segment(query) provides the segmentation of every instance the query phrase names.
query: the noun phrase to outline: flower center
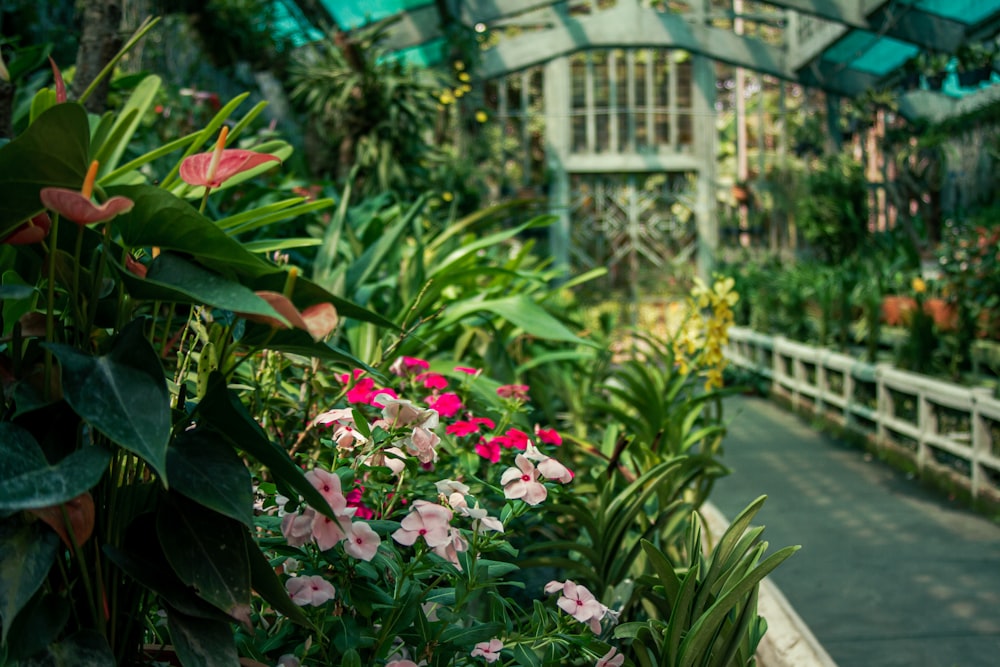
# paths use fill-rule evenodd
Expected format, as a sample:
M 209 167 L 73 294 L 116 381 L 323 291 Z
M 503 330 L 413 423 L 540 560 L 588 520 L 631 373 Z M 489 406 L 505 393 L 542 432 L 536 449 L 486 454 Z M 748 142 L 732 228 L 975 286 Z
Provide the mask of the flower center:
M 206 181 L 211 182 L 214 178 L 220 162 L 228 134 L 228 126 L 224 125 L 221 129 L 207 172 Z
M 81 194 L 88 199 L 91 197 L 99 165 L 98 161 L 94 160 L 89 167 L 81 190 Z
M 529 475 L 525 474 L 521 476 L 522 481 L 527 482 L 531 480 L 531 478 Z

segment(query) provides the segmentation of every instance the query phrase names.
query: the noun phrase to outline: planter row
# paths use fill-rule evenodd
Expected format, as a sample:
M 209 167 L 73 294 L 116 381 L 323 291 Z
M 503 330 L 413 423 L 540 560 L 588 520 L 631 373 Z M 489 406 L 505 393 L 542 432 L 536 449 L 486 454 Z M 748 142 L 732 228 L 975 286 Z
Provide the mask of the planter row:
M 887 363 L 869 364 L 830 350 L 794 342 L 783 337 L 761 334 L 743 327 L 732 327 L 726 352 L 731 364 L 753 371 L 770 380 L 772 394 L 787 401 L 796 409 L 807 410 L 867 439 L 880 451 L 909 461 L 921 476 L 953 482 L 968 492 L 974 500 L 983 500 L 992 505 L 1000 503 L 1000 403 L 988 389 L 969 388 L 898 369 Z

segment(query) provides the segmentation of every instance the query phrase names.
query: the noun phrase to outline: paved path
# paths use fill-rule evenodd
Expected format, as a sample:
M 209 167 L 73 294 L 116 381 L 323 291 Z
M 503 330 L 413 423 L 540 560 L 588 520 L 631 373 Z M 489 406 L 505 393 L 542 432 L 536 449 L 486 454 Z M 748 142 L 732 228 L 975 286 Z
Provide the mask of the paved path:
M 852 446 L 814 431 L 804 421 L 763 399 L 738 397 L 726 402 L 726 418 L 731 422 L 723 459 L 734 473 L 718 481 L 710 500 L 730 519 L 758 495 L 769 495 L 755 522 L 767 526 L 763 536 L 774 549 L 793 543 L 804 547 L 770 577 L 840 667 L 1000 667 L 1000 525 L 945 499 Z

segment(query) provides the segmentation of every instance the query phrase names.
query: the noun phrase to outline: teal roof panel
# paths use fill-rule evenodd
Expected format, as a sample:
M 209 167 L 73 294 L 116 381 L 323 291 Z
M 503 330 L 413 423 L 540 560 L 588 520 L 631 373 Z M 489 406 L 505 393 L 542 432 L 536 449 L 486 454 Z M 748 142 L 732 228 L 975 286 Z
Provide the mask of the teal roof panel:
M 321 0 L 324 7 L 333 17 L 339 27 L 344 30 L 352 30 L 415 8 L 429 4 L 427 0 L 325 0 Z
M 942 17 L 969 25 L 973 25 L 983 21 L 995 14 L 1000 13 L 1000 0 L 913 0 L 910 4 L 917 8 Z
M 900 67 L 906 61 L 920 52 L 916 46 L 890 37 L 881 36 L 872 32 L 861 30 L 853 30 L 824 53 L 823 60 L 843 64 L 857 70 L 881 76 L 885 75 Z

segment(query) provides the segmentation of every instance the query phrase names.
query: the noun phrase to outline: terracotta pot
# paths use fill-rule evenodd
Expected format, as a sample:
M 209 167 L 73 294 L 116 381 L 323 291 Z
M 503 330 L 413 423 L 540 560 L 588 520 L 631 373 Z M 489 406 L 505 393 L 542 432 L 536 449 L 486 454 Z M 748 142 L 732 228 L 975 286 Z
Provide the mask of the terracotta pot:
M 884 297 L 881 305 L 881 321 L 888 326 L 904 326 L 908 325 L 912 312 L 916 310 L 916 302 L 914 298 L 908 296 L 894 295 L 889 295 Z

